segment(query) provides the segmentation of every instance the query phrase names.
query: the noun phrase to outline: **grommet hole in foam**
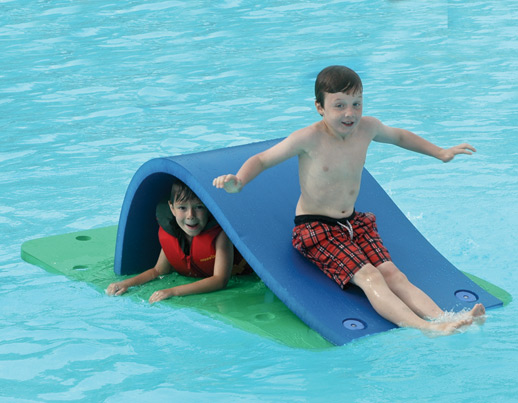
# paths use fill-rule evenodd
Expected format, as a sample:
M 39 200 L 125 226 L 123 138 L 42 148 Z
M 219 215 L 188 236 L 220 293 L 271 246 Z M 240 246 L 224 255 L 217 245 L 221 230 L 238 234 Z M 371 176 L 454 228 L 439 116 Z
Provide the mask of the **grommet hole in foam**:
M 460 300 L 464 302 L 474 302 L 478 300 L 480 298 L 475 293 L 467 290 L 459 290 L 455 292 L 455 296 Z
M 366 328 L 367 327 L 366 323 L 358 319 L 348 318 L 350 319 L 345 319 L 342 323 L 345 328 L 349 330 L 362 330 Z
M 79 241 L 88 241 L 92 239 L 90 236 L 82 235 L 78 236 L 75 239 Z
M 85 265 L 77 265 L 72 268 L 72 269 L 78 271 L 84 271 L 89 269 L 89 266 Z

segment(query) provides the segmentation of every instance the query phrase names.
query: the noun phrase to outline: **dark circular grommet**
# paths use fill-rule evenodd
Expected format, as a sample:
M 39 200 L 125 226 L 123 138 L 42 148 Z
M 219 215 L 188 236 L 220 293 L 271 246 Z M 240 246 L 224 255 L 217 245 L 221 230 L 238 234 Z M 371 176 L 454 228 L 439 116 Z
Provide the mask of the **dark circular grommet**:
M 362 321 L 357 319 L 347 319 L 343 321 L 343 325 L 346 329 L 351 330 L 361 330 L 366 328 L 366 324 Z
M 478 300 L 479 298 L 476 294 L 470 291 L 466 290 L 459 290 L 455 292 L 455 296 L 460 300 L 464 302 L 474 302 Z
M 81 241 L 86 241 L 91 240 L 91 237 L 86 235 L 81 235 L 76 237 L 76 240 Z

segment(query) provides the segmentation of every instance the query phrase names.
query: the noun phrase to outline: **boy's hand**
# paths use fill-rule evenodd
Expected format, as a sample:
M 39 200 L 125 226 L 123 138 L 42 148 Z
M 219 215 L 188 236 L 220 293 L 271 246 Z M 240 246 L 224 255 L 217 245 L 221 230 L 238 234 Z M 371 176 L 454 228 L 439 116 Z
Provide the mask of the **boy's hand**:
M 222 175 L 218 177 L 213 180 L 213 185 L 217 188 L 223 189 L 229 193 L 235 193 L 240 192 L 243 186 L 242 183 L 237 176 L 230 174 L 226 175 Z
M 162 289 L 164 290 L 159 290 L 154 292 L 149 299 L 149 303 L 153 304 L 162 300 L 167 299 L 174 295 L 174 294 L 171 289 Z
M 452 147 L 448 149 L 442 149 L 438 157 L 442 162 L 448 162 L 452 160 L 455 156 L 459 154 L 463 154 L 472 155 L 473 152 L 476 152 L 476 149 L 472 146 L 466 143 L 464 143 L 459 145 Z
M 118 282 L 110 284 L 106 290 L 106 294 L 111 295 L 116 295 L 118 296 L 123 294 L 127 291 L 128 287 L 122 286 L 121 282 Z

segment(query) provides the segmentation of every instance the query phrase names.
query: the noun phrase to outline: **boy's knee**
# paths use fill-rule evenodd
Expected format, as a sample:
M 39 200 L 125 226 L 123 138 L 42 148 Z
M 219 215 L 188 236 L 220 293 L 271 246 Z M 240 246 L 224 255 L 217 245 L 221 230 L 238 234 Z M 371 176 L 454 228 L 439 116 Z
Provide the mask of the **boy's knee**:
M 407 280 L 407 276 L 397 268 L 394 263 L 390 262 L 385 262 L 377 268 L 383 276 L 385 280 L 388 284 L 395 284 L 400 283 Z
M 355 274 L 352 279 L 353 283 L 361 287 L 365 285 L 375 285 L 381 282 L 385 282 L 381 273 L 377 268 L 370 264 L 366 264 L 357 272 Z

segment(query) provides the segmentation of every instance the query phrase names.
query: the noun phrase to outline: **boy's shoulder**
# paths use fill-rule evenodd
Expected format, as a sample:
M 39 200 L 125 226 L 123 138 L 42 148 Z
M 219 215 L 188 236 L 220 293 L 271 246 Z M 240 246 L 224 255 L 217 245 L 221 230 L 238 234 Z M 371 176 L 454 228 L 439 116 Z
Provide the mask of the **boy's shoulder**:
M 374 117 L 370 116 L 363 116 L 362 115 L 361 120 L 362 125 L 366 125 L 366 126 L 374 128 L 378 127 L 382 124 L 380 120 Z
M 301 140 L 310 140 L 316 138 L 325 132 L 325 129 L 322 122 L 320 121 L 312 124 L 303 128 L 299 129 L 292 133 L 296 137 Z
M 299 129 L 295 131 L 290 134 L 289 138 L 292 143 L 303 144 L 308 144 L 316 140 L 322 132 L 322 130 L 319 125 L 319 121 L 303 128 Z
M 370 116 L 363 116 L 361 117 L 360 126 L 361 130 L 372 138 L 376 136 L 380 129 L 383 125 L 381 121 L 378 119 L 374 117 Z

